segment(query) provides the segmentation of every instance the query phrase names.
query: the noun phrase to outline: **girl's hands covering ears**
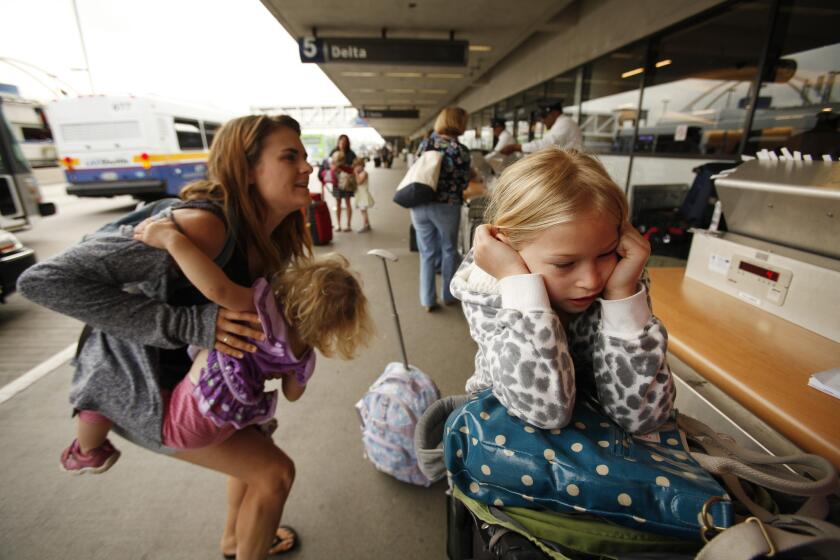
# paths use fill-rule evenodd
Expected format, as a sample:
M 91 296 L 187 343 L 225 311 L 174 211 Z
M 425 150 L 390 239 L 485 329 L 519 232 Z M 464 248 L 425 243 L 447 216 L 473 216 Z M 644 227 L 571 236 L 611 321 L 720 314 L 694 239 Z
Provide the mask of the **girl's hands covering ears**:
M 499 280 L 508 276 L 523 274 L 530 274 L 530 271 L 518 252 L 510 246 L 509 242 L 506 238 L 495 226 L 488 224 L 483 224 L 476 229 L 474 237 L 474 256 L 476 265 L 489 274 Z
M 620 258 L 615 268 L 606 283 L 603 293 L 603 298 L 607 300 L 623 299 L 634 295 L 637 291 L 637 285 L 640 277 L 650 255 L 651 251 L 649 242 L 629 223 L 625 221 L 620 232 L 620 238 L 616 251 Z

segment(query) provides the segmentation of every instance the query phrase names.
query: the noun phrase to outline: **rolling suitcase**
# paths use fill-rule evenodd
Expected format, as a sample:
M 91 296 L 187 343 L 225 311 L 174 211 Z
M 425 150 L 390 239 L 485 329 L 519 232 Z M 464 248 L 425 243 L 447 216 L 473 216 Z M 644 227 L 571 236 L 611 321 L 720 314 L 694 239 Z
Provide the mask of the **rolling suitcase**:
M 322 199 L 320 193 L 310 193 L 311 202 L 306 211 L 307 225 L 314 245 L 325 245 L 331 242 L 333 234 L 331 219 L 327 204 Z
M 415 435 L 417 422 L 429 407 L 440 398 L 440 391 L 430 377 L 408 362 L 400 323 L 393 294 L 387 262 L 398 260 L 395 254 L 382 249 L 374 249 L 367 253 L 382 260 L 403 362 L 391 362 L 355 406 L 359 415 L 365 457 L 380 471 L 404 482 L 427 487 L 433 482 L 420 468 L 416 452 Z
M 551 560 L 548 556 L 526 538 L 514 532 L 501 532 L 505 529 L 485 523 L 473 517 L 472 513 L 458 500 L 447 494 L 447 555 L 450 560 Z

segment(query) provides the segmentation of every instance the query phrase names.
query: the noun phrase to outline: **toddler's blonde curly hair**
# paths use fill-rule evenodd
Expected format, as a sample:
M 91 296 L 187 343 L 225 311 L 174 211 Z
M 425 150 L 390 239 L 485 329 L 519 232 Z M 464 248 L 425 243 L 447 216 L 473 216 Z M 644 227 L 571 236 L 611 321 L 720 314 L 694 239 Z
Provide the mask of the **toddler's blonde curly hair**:
M 304 343 L 317 349 L 326 357 L 337 355 L 344 359 L 353 359 L 359 346 L 367 346 L 374 330 L 368 311 L 367 301 L 358 278 L 349 268 L 349 260 L 336 252 L 291 266 L 281 275 L 275 275 L 273 286 L 278 305 L 283 311 L 287 321 L 296 331 Z

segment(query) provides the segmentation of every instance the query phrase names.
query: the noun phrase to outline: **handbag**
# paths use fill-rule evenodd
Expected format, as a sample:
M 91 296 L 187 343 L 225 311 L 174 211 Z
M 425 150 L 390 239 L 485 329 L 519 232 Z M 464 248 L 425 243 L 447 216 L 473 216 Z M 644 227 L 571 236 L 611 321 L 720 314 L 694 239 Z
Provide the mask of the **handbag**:
M 443 156 L 442 152 L 435 150 L 430 150 L 423 153 L 409 169 L 397 188 L 393 198 L 394 202 L 405 208 L 412 208 L 435 201 Z
M 692 455 L 706 470 L 721 477 L 737 502 L 748 512 L 748 516 L 729 528 L 717 528 L 709 520 L 701 521 L 703 525 L 702 537 L 707 543 L 697 556 L 698 560 L 722 558 L 741 560 L 780 554 L 795 558 L 808 557 L 835 559 L 840 548 L 840 527 L 823 519 L 836 512 L 831 509 L 828 498 L 840 490 L 836 470 L 830 462 L 821 456 L 803 453 L 784 456 L 776 456 L 740 447 L 730 438 L 722 437 L 700 421 L 686 416 L 678 416 L 678 424 L 690 441 L 706 452 L 693 451 Z M 793 496 L 807 499 L 792 513 L 778 511 L 777 505 L 772 512 L 756 498 L 767 493 L 766 488 L 781 496 Z M 752 484 L 752 496 L 746 492 L 744 483 Z
M 547 430 L 538 429 L 510 415 L 492 393 L 490 388 L 476 395 L 449 416 L 444 429 L 444 460 L 451 484 L 476 501 L 498 507 L 544 508 L 561 513 L 588 513 L 640 530 L 699 540 L 701 527 L 700 514 L 717 527 L 729 527 L 732 523 L 731 503 L 724 489 L 690 454 L 684 437 L 673 422 L 666 423 L 657 432 L 638 437 L 628 434 L 588 400 L 580 399 L 575 407 L 570 424 L 563 429 Z

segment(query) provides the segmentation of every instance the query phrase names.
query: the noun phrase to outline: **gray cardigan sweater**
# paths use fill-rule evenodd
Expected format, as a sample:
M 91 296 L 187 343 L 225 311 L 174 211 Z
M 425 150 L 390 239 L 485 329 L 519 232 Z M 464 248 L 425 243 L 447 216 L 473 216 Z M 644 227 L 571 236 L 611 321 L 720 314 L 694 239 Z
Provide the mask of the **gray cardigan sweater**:
M 218 306 L 214 304 L 181 307 L 164 304 L 181 276 L 168 253 L 133 240 L 133 226 L 122 226 L 118 231 L 97 233 L 53 258 L 29 268 L 19 279 L 18 289 L 26 298 L 55 311 L 81 320 L 94 328 L 74 363 L 76 369 L 71 386 L 70 401 L 75 409 L 98 411 L 115 423 L 118 433 L 139 445 L 158 452 L 172 452 L 161 444 L 161 433 L 164 408 L 158 380 L 159 348 L 177 348 L 187 345 L 209 348 L 214 344 Z

